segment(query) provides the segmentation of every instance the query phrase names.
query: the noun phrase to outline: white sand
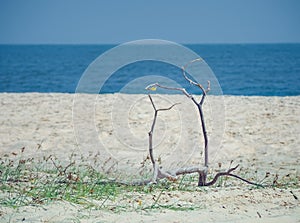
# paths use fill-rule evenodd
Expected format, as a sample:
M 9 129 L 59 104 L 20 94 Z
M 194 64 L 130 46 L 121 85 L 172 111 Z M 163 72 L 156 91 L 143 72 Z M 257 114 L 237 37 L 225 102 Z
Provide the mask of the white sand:
M 163 209 L 149 211 L 112 213 L 114 212 L 86 210 L 79 206 L 62 202 L 36 207 L 24 207 L 17 210 L 0 207 L 0 222 L 7 222 L 10 218 L 13 223 L 25 218 L 27 222 L 71 222 L 71 219 L 79 219 L 83 222 L 148 222 L 156 220 L 163 222 L 198 222 L 202 220 L 206 222 L 300 222 L 300 202 L 293 197 L 290 190 L 300 199 L 299 179 L 300 175 L 300 97 L 237 97 L 233 96 L 217 97 L 209 96 L 204 105 L 207 128 L 210 140 L 210 168 L 217 169 L 220 162 L 225 169 L 231 161 L 242 166 L 238 173 L 262 179 L 266 172 L 270 172 L 271 176 L 278 174 L 279 179 L 297 179 L 298 188 L 249 190 L 249 186 L 241 183 L 237 186 L 217 188 L 208 188 L 191 193 L 178 191 L 162 194 L 161 201 L 182 204 L 194 204 L 202 207 L 196 211 L 178 212 Z M 74 95 L 64 94 L 29 94 L 0 94 L 0 155 L 17 153 L 25 146 L 25 155 L 31 157 L 40 157 L 52 154 L 67 162 L 72 153 L 82 154 L 89 159 L 91 163 L 101 170 L 110 170 L 113 177 L 116 173 L 126 179 L 130 176 L 139 177 L 139 173 L 146 174 L 152 169 L 149 162 L 143 170 L 140 163 L 147 156 L 148 134 L 153 116 L 153 109 L 146 95 L 77 95 L 73 103 Z M 160 113 L 154 134 L 155 156 L 160 158 L 163 168 L 168 169 L 183 166 L 202 164 L 202 139 L 196 110 L 192 103 L 183 96 L 163 96 L 152 96 L 158 108 L 168 107 L 174 103 L 179 102 L 172 110 Z M 144 197 L 143 203 L 152 202 L 152 197 Z M 100 165 L 112 157 L 105 167 Z

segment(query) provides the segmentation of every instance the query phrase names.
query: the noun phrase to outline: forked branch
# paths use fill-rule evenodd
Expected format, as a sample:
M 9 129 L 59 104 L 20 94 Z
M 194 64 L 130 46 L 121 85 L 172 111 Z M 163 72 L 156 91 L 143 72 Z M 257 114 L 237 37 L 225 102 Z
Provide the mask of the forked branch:
M 236 167 L 231 168 L 225 172 L 220 172 L 216 174 L 212 181 L 209 182 L 204 185 L 198 185 L 201 186 L 210 186 L 216 183 L 219 177 L 224 176 L 228 176 L 236 178 L 245 182 L 252 185 L 259 187 L 264 187 L 263 185 L 252 182 L 245 179 L 237 175 L 230 173 L 237 169 L 239 165 L 234 166 Z
M 149 151 L 150 159 L 152 163 L 153 167 L 153 174 L 152 183 L 156 183 L 157 179 L 166 177 L 168 178 L 172 178 L 172 176 L 171 175 L 167 173 L 163 173 L 159 168 L 155 160 L 153 153 L 153 134 L 157 118 L 158 112 L 163 111 L 167 111 L 172 109 L 175 105 L 179 104 L 180 103 L 176 103 L 167 108 L 157 109 L 155 105 L 151 96 L 149 94 L 148 96 L 151 102 L 152 106 L 154 110 L 154 117 L 152 123 L 151 128 L 148 134 L 149 136 Z

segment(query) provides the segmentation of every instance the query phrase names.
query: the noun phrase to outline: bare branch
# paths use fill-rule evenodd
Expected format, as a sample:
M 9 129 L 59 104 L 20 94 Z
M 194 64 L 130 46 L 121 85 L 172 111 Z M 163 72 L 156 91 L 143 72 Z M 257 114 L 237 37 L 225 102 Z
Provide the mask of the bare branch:
M 228 176 L 234 177 L 247 183 L 258 187 L 263 187 L 263 188 L 265 187 L 261 184 L 255 183 L 247 180 L 237 175 L 236 175 L 229 173 Z
M 187 77 L 186 72 L 185 73 L 187 67 L 191 64 L 198 61 L 202 61 L 202 59 L 200 58 L 196 58 L 198 59 L 195 59 L 189 62 L 185 65 L 182 67 L 183 75 L 186 80 L 191 84 L 199 87 L 202 89 L 203 89 L 200 84 L 193 81 L 189 78 Z
M 186 73 L 186 70 L 188 66 L 196 62 L 201 61 L 202 61 L 202 58 L 198 58 L 196 59 L 195 59 L 189 62 L 185 65 L 182 68 L 182 73 L 185 79 L 191 84 L 200 88 L 201 89 L 203 94 L 206 94 L 210 89 L 210 83 L 208 80 L 208 86 L 206 90 L 200 83 L 193 81 L 189 78 L 188 77 Z
M 149 90 L 155 91 L 157 87 L 164 89 L 171 90 L 179 91 L 186 95 L 189 99 L 190 98 L 193 96 L 191 95 L 183 88 L 170 87 L 162 85 L 158 84 L 160 83 L 155 83 L 150 85 L 149 85 L 144 89 Z
M 206 167 L 202 167 L 202 168 L 197 166 L 193 166 L 191 167 L 187 167 L 176 169 L 177 170 L 168 171 L 170 174 L 175 176 L 189 174 L 193 173 L 197 173 L 202 174 L 207 173 L 208 168 Z
M 152 124 L 151 129 L 148 134 L 149 136 L 149 151 L 150 159 L 152 163 L 153 167 L 153 175 L 152 182 L 155 184 L 158 178 L 167 177 L 172 177 L 167 174 L 168 173 L 163 174 L 160 170 L 155 160 L 153 153 L 153 134 L 157 118 L 158 112 L 161 111 L 166 111 L 171 109 L 176 105 L 179 103 L 174 104 L 167 108 L 157 109 L 152 98 L 150 94 L 148 96 L 150 100 L 154 110 L 154 115 Z
M 157 109 L 157 111 L 165 111 L 170 110 L 175 106 L 180 104 L 181 103 L 176 103 L 172 105 L 168 108 Z
M 222 176 L 230 174 L 231 172 L 237 169 L 239 165 L 238 165 L 234 167 L 229 169 L 229 170 L 225 172 L 221 172 L 217 173 L 215 177 L 214 177 L 212 181 L 209 182 L 204 185 L 200 185 L 203 186 L 209 186 L 215 184 L 219 177 Z
M 149 95 L 148 96 L 151 102 L 152 106 L 155 111 L 157 110 L 153 101 L 152 97 Z
M 249 184 L 254 185 L 260 187 L 264 187 L 263 185 L 252 182 L 241 177 L 237 175 L 230 173 L 237 169 L 239 165 L 238 165 L 234 167 L 229 169 L 228 171 L 224 172 L 220 172 L 216 174 L 212 181 L 209 182 L 204 185 L 199 185 L 202 186 L 210 186 L 214 184 L 215 184 L 219 177 L 224 176 L 230 176 L 236 178 L 245 182 Z

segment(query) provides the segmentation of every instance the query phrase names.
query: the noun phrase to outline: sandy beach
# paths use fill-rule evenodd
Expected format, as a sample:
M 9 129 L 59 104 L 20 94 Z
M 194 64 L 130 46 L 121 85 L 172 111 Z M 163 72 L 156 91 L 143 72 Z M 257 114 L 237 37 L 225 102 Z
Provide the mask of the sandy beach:
M 137 192 L 132 192 L 132 197 L 138 197 L 138 202 L 128 200 L 121 196 L 110 202 L 109 206 L 130 204 L 128 210 L 117 211 L 88 208 L 64 201 L 54 201 L 47 204 L 26 206 L 15 208 L 0 206 L 0 222 L 157 222 L 300 222 L 300 138 L 300 97 L 208 96 L 204 104 L 204 111 L 209 139 L 209 174 L 216 173 L 220 168 L 226 170 L 230 165 L 239 164 L 240 166 L 236 173 L 252 180 L 270 184 L 274 183 L 274 187 L 256 188 L 237 180 L 230 180 L 227 185 L 198 188 L 193 191 L 167 190 L 142 196 Z M 16 160 L 23 147 L 22 157 L 40 159 L 52 154 L 63 163 L 68 163 L 71 157 L 79 162 L 82 158 L 96 169 L 104 172 L 110 177 L 129 181 L 144 178 L 151 175 L 151 164 L 149 160 L 142 165 L 148 154 L 148 135 L 153 117 L 153 109 L 147 95 L 135 95 L 113 94 L 102 95 L 42 94 L 38 93 L 12 94 L 0 93 L 0 156 Z M 179 102 L 173 109 L 159 113 L 154 134 L 154 143 L 155 157 L 163 168 L 168 169 L 194 165 L 203 165 L 203 140 L 196 108 L 189 99 L 181 95 L 154 95 L 153 99 L 157 108 L 166 108 Z M 153 204 L 153 197 L 160 195 L 159 204 L 175 204 L 179 206 L 195 206 L 195 210 L 175 210 L 160 208 L 148 210 L 141 207 Z M 1 190 L 0 200 L 6 197 Z M 276 186 L 277 181 L 280 185 Z

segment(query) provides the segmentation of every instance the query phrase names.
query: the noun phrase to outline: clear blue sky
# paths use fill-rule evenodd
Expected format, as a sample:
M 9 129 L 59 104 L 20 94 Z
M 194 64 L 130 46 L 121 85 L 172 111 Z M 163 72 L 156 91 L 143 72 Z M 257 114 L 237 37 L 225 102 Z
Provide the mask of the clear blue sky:
M 0 0 L 0 43 L 32 43 L 36 44 L 45 43 L 68 43 L 72 44 L 83 43 L 121 43 L 134 40 L 151 38 L 164 39 L 181 43 L 255 43 L 300 42 L 300 0 L 209 0 L 205 1 L 197 0 L 87 0 Z

